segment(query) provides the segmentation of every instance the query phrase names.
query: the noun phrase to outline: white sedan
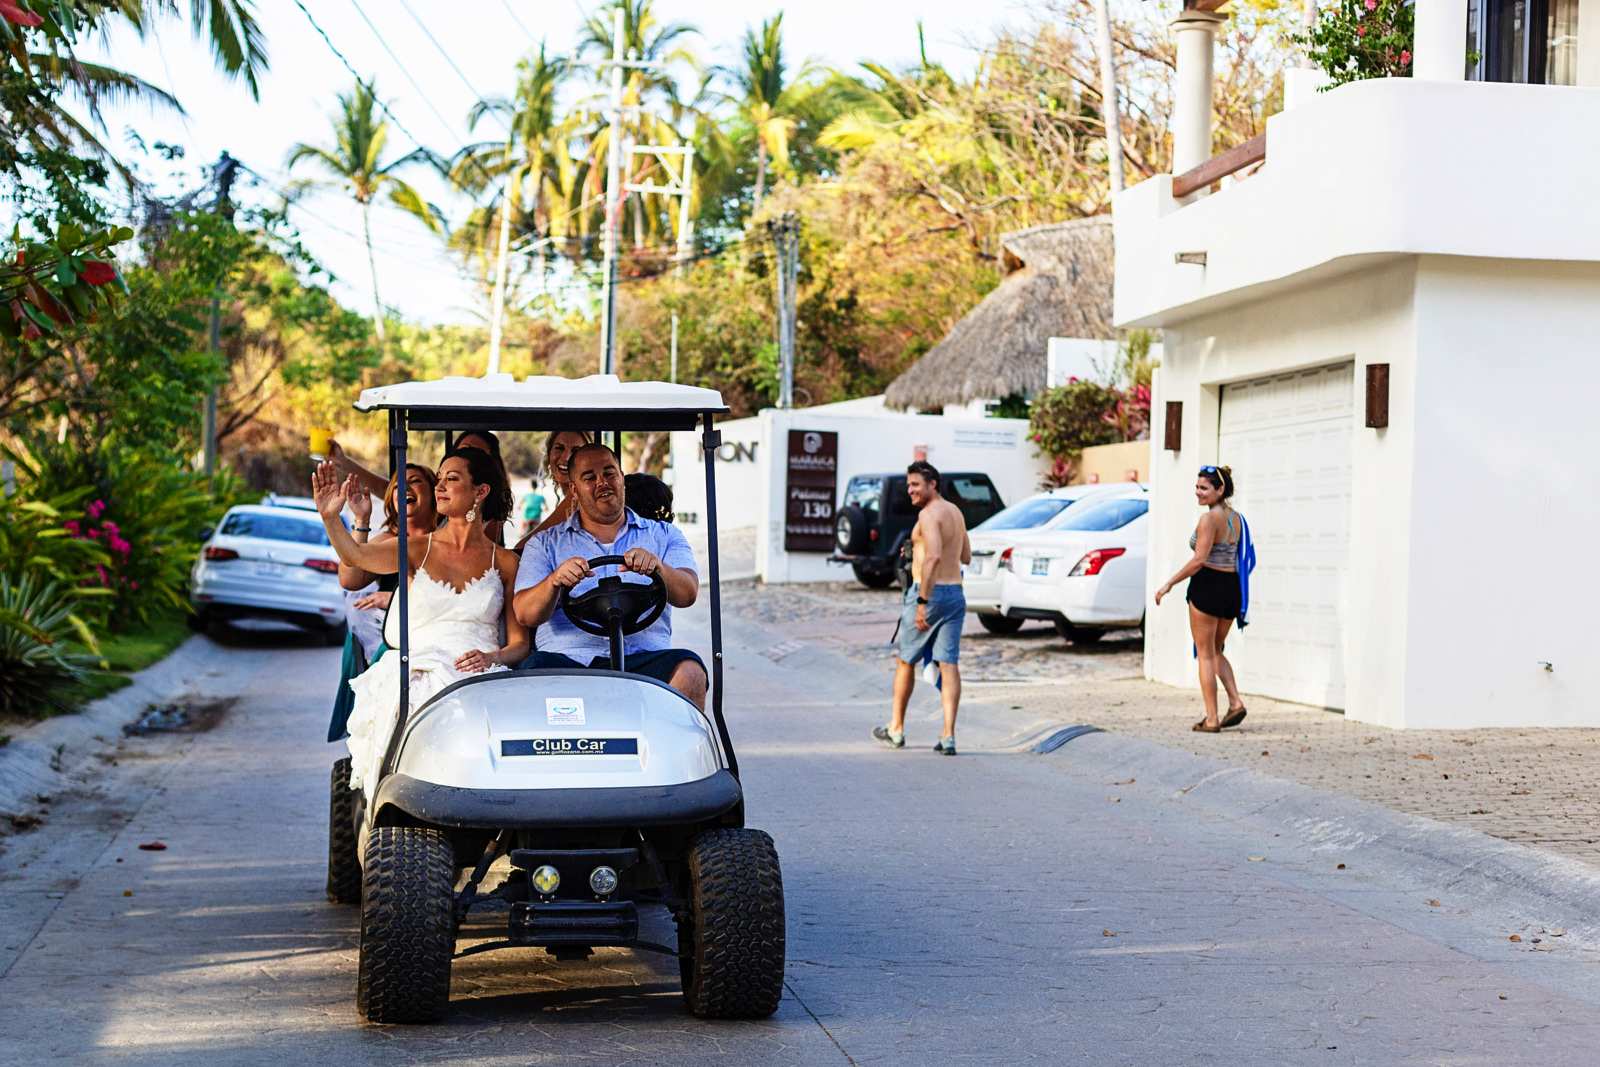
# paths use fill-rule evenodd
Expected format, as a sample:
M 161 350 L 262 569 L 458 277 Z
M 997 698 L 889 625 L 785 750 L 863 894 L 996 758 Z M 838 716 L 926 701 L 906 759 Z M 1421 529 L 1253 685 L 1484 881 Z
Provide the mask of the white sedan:
M 1025 532 L 1051 528 L 1096 501 L 1117 497 L 1141 495 L 1148 490 L 1140 483 L 1113 483 L 1061 487 L 1037 494 L 1004 509 L 969 532 L 972 560 L 965 570 L 963 584 L 968 610 L 977 613 L 979 621 L 989 632 L 1000 634 L 1016 633 L 1027 619 L 1003 615 L 1001 607 L 1005 563 L 1018 537 Z
M 1109 630 L 1142 627 L 1145 608 L 1146 564 L 1149 534 L 1148 495 L 1143 494 L 1084 502 L 1046 529 L 1017 535 L 1003 570 L 1000 610 L 1008 618 L 1053 621 L 1061 635 L 1078 643 L 1092 643 Z

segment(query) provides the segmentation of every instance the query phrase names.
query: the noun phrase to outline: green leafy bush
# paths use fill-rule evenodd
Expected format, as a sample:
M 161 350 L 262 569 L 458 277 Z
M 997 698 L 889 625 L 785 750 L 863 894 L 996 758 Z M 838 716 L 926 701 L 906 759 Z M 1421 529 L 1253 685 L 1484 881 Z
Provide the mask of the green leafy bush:
M 1310 59 L 1330 76 L 1331 87 L 1362 79 L 1411 76 L 1415 13 L 1414 0 L 1335 0 L 1319 10 L 1316 23 L 1309 35 L 1298 35 L 1293 40 L 1307 46 Z
M 1117 391 L 1091 381 L 1075 380 L 1064 386 L 1044 390 L 1036 395 L 1030 409 L 1030 436 L 1042 452 L 1054 461 L 1053 469 L 1046 481 L 1051 485 L 1064 485 L 1086 447 L 1114 443 L 1123 439 L 1121 431 L 1107 414 L 1115 411 L 1121 397 Z
M 30 498 L 25 492 L 0 498 L 0 574 L 38 574 L 72 587 L 82 582 L 96 567 L 110 564 L 110 557 L 100 544 L 73 536 L 68 522 L 82 512 L 85 499 L 91 491 L 87 486 L 42 498 Z
M 38 585 L 33 574 L 26 574 L 14 582 L 11 576 L 0 572 L 0 714 L 40 718 L 76 709 L 77 699 L 100 661 L 95 636 L 74 610 L 83 600 L 79 592 L 53 581 Z M 74 640 L 89 649 L 85 652 L 75 650 Z
M 68 443 L 46 448 L 37 445 L 27 471 L 28 489 L 68 486 L 83 493 L 75 513 L 64 516 L 62 527 L 72 539 L 97 549 L 102 559 L 80 574 L 86 588 L 105 590 L 110 601 L 97 613 L 112 633 L 149 621 L 153 612 L 186 604 L 188 575 L 200 547 L 199 531 L 214 524 L 232 501 L 232 484 L 224 474 L 208 492 L 203 475 L 192 473 L 170 457 L 157 457 L 121 447 L 111 440 L 90 451 L 82 451 Z

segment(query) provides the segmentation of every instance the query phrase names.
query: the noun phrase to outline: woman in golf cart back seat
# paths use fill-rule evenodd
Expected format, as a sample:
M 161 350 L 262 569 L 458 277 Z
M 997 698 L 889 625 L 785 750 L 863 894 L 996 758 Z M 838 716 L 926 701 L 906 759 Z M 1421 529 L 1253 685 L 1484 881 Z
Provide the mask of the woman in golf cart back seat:
M 438 514 L 446 524 L 430 534 L 407 536 L 409 605 L 409 698 L 412 711 L 449 684 L 482 672 L 505 670 L 523 660 L 529 649 L 527 632 L 511 609 L 511 587 L 516 575 L 516 556 L 493 543 L 484 531 L 484 506 L 504 484 L 489 453 L 472 447 L 450 451 L 441 465 L 435 493 Z M 401 670 L 398 650 L 389 650 L 350 684 L 356 698 L 348 723 L 352 789 L 374 782 L 398 712 Z M 317 508 L 341 561 L 373 573 L 394 573 L 399 567 L 399 538 L 380 543 L 357 544 L 338 517 L 354 484 L 341 485 L 335 465 L 327 462 L 314 472 L 313 487 Z M 503 619 L 506 643 L 500 644 L 499 629 Z
M 681 531 L 672 524 L 642 517 L 625 506 L 624 481 L 616 456 L 605 445 L 589 444 L 573 452 L 569 470 L 576 511 L 567 521 L 537 534 L 525 544 L 515 584 L 514 609 L 520 621 L 531 629 L 537 626 L 537 650 L 521 663 L 522 668 L 606 668 L 610 662 L 608 640 L 579 631 L 557 608 L 561 589 L 571 589 L 595 575 L 586 560 L 605 555 L 623 555 L 627 563 L 617 569 L 647 576 L 661 574 L 670 607 L 691 607 L 698 597 L 698 576 L 694 555 Z M 667 682 L 703 710 L 707 685 L 705 667 L 696 653 L 671 646 L 671 608 L 649 627 L 624 639 L 625 670 Z
M 469 431 L 455 439 L 454 449 L 472 448 L 484 452 L 491 458 L 497 470 L 499 488 L 486 499 L 481 511 L 485 533 L 495 545 L 506 546 L 505 527 L 511 515 L 515 501 L 510 486 L 510 479 L 501 455 L 498 437 L 490 431 Z M 348 456 L 336 440 L 329 440 L 329 459 L 342 471 L 350 475 L 371 494 L 378 495 L 385 491 L 386 479 L 365 467 Z

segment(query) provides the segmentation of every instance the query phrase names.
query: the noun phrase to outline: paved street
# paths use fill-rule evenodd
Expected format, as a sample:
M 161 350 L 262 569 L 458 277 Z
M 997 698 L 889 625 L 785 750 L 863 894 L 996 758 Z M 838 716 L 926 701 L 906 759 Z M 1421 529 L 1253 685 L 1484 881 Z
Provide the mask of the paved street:
M 932 705 L 924 692 L 912 715 L 912 747 L 894 753 L 865 741 L 885 702 L 881 670 L 807 644 L 768 656 L 791 632 L 729 621 L 729 706 L 754 825 L 774 833 L 783 860 L 789 913 L 788 990 L 777 1017 L 758 1023 L 703 1023 L 682 1013 L 674 969 L 648 956 L 604 949 L 584 965 L 555 965 L 540 951 L 509 950 L 457 962 L 451 1018 L 435 1028 L 362 1027 L 354 1014 L 355 913 L 324 902 L 326 775 L 336 748 L 321 743 L 338 654 L 290 637 L 238 636 L 196 658 L 194 698 L 237 698 L 208 732 L 127 739 L 104 758 L 64 756 L 80 781 L 75 794 L 51 797 L 45 825 L 5 841 L 0 1063 L 42 1063 L 857 1063 L 1590 1063 L 1600 1038 L 1600 959 L 1592 933 L 1508 920 L 1530 909 L 1433 886 L 1427 865 L 1363 859 L 1338 870 L 1326 842 L 1261 813 L 1208 817 L 1194 803 L 1211 789 L 1198 778 L 1180 792 L 1158 783 L 1163 751 L 1138 738 L 1093 734 L 1045 757 L 1024 754 L 1016 742 L 1051 726 L 1019 701 L 970 709 L 958 759 L 931 758 Z M 700 622 L 684 619 L 682 632 L 697 642 Z

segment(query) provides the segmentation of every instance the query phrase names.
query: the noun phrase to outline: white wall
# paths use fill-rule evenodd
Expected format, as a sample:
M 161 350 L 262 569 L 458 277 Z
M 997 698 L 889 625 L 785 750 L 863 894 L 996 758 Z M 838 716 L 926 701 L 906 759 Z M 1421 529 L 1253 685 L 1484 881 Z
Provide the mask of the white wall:
M 1405 725 L 1432 728 L 1600 725 L 1600 612 L 1595 611 L 1594 561 L 1600 509 L 1594 488 L 1594 419 L 1580 406 L 1600 391 L 1600 367 L 1593 338 L 1600 335 L 1600 264 L 1505 262 L 1424 257 L 1418 272 L 1415 479 L 1411 528 Z
M 1007 504 L 1034 492 L 1048 468 L 1027 438 L 1027 420 L 923 415 L 887 411 L 878 397 L 785 412 L 770 408 L 753 417 L 719 424 L 725 447 L 716 468 L 719 530 L 726 531 L 756 525 L 756 570 L 768 582 L 816 582 L 849 580 L 849 568 L 827 563 L 825 553 L 785 553 L 783 544 L 786 443 L 789 429 L 832 431 L 839 433 L 838 494 L 855 474 L 904 471 L 919 446 L 926 449 L 927 460 L 943 471 L 973 470 L 988 473 Z M 675 508 L 680 514 L 695 513 L 696 523 L 679 520 L 691 534 L 704 523 L 704 468 L 699 465 L 697 434 L 672 434 Z M 756 461 L 751 463 L 729 445 L 737 441 L 755 449 Z
M 1363 255 L 1444 254 L 1519 259 L 1600 260 L 1600 198 L 1594 195 L 1594 174 L 1600 170 L 1600 88 L 1376 78 L 1347 84 L 1271 117 L 1267 123 L 1267 160 L 1258 174 L 1185 207 L 1171 198 L 1171 177 L 1158 174 L 1115 198 L 1117 325 L 1155 325 L 1259 298 L 1276 286 L 1294 289 L 1310 271 L 1350 269 Z M 1174 263 L 1179 252 L 1206 252 L 1206 266 Z

